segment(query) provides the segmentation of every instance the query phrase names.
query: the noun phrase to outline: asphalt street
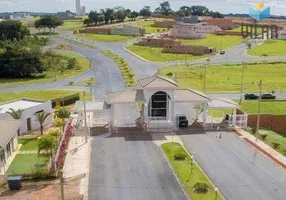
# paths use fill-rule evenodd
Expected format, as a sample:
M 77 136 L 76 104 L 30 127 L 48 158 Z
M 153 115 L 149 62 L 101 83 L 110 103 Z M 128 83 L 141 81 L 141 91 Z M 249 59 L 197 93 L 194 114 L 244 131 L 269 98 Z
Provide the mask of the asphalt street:
M 115 134 L 110 137 L 103 139 L 92 139 L 92 146 L 90 170 L 88 189 L 88 199 L 92 200 L 96 199 L 97 200 L 188 200 L 184 193 L 167 162 L 163 156 L 159 147 L 153 143 L 150 135 L 145 133 L 130 132 L 128 133 L 121 133 Z
M 193 152 L 195 159 L 224 195 L 226 199 L 233 200 L 286 200 L 286 171 L 277 166 L 277 165 L 258 151 L 250 146 L 243 140 L 239 139 L 233 132 L 222 132 L 222 140 L 216 137 L 217 133 L 211 132 L 203 133 L 196 132 L 183 135 L 179 135 L 189 152 Z

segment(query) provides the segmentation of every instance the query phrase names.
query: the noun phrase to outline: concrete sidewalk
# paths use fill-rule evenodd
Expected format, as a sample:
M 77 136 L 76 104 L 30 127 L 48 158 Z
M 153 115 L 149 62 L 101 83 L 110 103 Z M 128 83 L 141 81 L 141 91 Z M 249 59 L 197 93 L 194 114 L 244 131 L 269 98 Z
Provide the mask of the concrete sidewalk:
M 261 151 L 266 155 L 271 158 L 274 162 L 278 164 L 285 169 L 286 169 L 286 157 L 281 154 L 273 149 L 273 148 L 269 146 L 262 141 L 258 139 L 256 142 L 256 137 L 246 131 L 242 130 L 235 130 L 234 132 L 249 143 L 254 146 Z
M 90 149 L 90 140 L 88 140 L 87 144 L 85 141 L 85 137 L 83 136 L 75 136 L 70 138 L 70 141 L 68 146 L 67 153 L 64 165 L 63 172 L 64 179 L 76 177 L 87 173 L 89 169 Z

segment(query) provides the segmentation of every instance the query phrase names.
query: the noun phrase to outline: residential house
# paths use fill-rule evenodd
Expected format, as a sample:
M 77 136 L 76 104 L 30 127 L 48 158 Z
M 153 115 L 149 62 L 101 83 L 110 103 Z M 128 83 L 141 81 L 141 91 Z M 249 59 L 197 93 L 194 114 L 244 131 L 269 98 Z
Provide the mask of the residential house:
M 164 47 L 166 45 L 179 45 L 180 43 L 180 41 L 176 39 L 172 38 L 162 37 L 156 35 L 152 35 L 150 36 L 142 37 L 136 45 L 147 46 L 157 46 Z
M 120 35 L 135 36 L 144 35 L 145 33 L 145 29 L 137 26 L 124 24 L 124 25 L 120 26 L 122 25 L 116 26 L 112 26 L 110 29 L 110 34 L 115 35 Z
M 57 14 L 56 14 L 59 19 L 62 20 L 66 20 L 75 19 L 75 14 L 71 12 L 68 10 L 65 12 L 57 12 Z
M 183 23 L 192 24 L 196 24 L 200 22 L 201 20 L 201 18 L 197 16 L 190 16 L 188 17 L 175 17 L 175 21 L 178 23 Z
M 40 125 L 35 115 L 37 113 L 43 112 L 44 111 L 50 113 L 52 112 L 52 105 L 51 101 L 47 101 L 30 99 L 18 99 L 20 100 L 16 100 L 0 104 L 0 118 L 12 119 L 12 116 L 11 116 L 5 112 L 10 112 L 10 108 L 15 110 L 19 109 L 23 111 L 22 114 L 20 121 L 20 129 L 19 134 L 22 135 L 29 132 L 34 130 L 38 130 L 40 127 Z M 52 123 L 52 117 L 50 114 L 45 121 L 44 126 L 49 125 Z
M 175 21 L 165 20 L 161 21 L 154 21 L 154 25 L 153 23 L 152 27 L 170 28 L 172 28 L 175 23 Z
M 230 19 L 222 18 L 211 18 L 205 22 L 209 25 L 220 27 L 223 30 L 231 30 L 235 28 L 239 27 L 239 25 L 235 23 Z
M 18 120 L 1 118 L 0 121 L 0 128 L 1 126 L 0 133 L 0 172 L 2 172 L 1 168 L 2 169 L 5 168 L 6 163 L 13 153 L 13 152 L 17 151 L 18 147 L 18 136 L 17 134 L 20 127 L 21 122 Z

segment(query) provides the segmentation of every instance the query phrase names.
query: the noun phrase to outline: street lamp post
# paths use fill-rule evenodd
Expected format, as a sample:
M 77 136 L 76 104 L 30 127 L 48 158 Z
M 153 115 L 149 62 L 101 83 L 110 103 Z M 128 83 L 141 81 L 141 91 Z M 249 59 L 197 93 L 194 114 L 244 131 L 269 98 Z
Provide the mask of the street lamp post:
M 87 143 L 88 130 L 87 125 L 87 121 L 86 108 L 85 95 L 85 91 L 83 91 L 83 99 L 84 109 L 84 113 L 85 127 L 86 131 L 85 138 L 85 142 Z
M 245 64 L 246 63 L 242 62 L 242 73 L 241 82 L 240 95 L 240 99 L 239 104 L 241 104 L 243 96 L 243 92 L 244 80 L 244 74 Z
M 261 105 L 262 89 L 262 80 L 260 80 L 258 87 L 259 85 L 259 92 L 258 107 L 257 122 L 256 131 L 256 135 L 255 133 L 256 137 L 256 141 L 258 140 L 258 136 L 260 125 L 260 119 Z
M 218 188 L 216 186 L 215 188 L 215 200 L 217 200 L 218 192 Z
M 194 156 L 192 154 L 191 159 L 191 175 L 193 171 L 193 168 Z

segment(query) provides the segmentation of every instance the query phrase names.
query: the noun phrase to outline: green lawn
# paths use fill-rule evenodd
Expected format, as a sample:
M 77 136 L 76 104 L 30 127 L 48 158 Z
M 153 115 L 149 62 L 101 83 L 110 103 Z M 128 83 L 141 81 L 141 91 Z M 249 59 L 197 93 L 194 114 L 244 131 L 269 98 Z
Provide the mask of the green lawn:
M 37 75 L 36 77 L 26 78 L 17 78 L 13 79 L 3 78 L 0 79 L 0 87 L 15 87 L 13 86 L 32 84 L 40 83 L 53 82 L 55 78 L 55 74 L 53 70 L 49 70 L 41 74 Z M 66 78 L 74 76 L 79 74 L 89 69 L 90 65 L 90 61 L 87 59 L 77 54 L 75 54 L 67 52 L 58 52 L 57 54 L 64 56 L 67 58 L 74 58 L 76 59 L 78 63 L 80 68 L 78 69 L 65 69 L 63 73 L 59 72 L 57 72 L 57 80 Z
M 191 172 L 191 158 L 180 144 L 176 143 L 169 142 L 162 145 L 161 147 L 171 163 L 176 173 L 179 177 L 181 181 L 186 189 L 189 195 L 191 196 L 192 200 L 207 200 L 214 199 L 215 197 L 215 192 L 213 187 L 207 178 L 197 165 L 196 163 L 193 164 L 192 169 L 192 175 Z M 204 194 L 199 194 L 194 192 L 193 187 L 197 182 L 201 183 L 205 183 L 209 186 L 210 190 L 208 193 Z M 182 161 L 174 160 L 174 155 L 179 153 L 180 154 L 184 154 L 187 156 L 185 161 Z M 221 200 L 222 199 L 220 195 L 218 195 L 217 200 Z
M 15 175 L 19 174 L 23 175 L 24 174 L 28 174 L 36 172 L 34 171 L 43 169 L 44 170 L 46 169 L 46 165 L 50 158 L 48 155 L 40 154 L 42 155 L 34 154 L 17 154 L 14 159 L 12 163 L 8 169 L 6 173 L 7 175 L 11 174 L 15 174 Z
M 154 21 L 141 21 L 136 23 L 137 26 L 145 28 L 146 34 L 155 33 L 159 32 L 158 31 L 158 29 L 160 33 L 161 32 L 168 30 L 167 28 L 154 27 L 150 26 L 154 24 Z
M 223 49 L 227 49 L 243 42 L 246 39 L 244 39 L 240 36 L 232 36 L 226 35 L 224 36 L 211 34 L 207 34 L 207 37 L 203 39 L 188 40 L 184 39 L 181 39 L 179 40 L 183 42 L 183 44 L 194 45 L 199 45 L 204 46 L 213 47 L 217 50 Z
M 132 39 L 137 38 L 137 36 L 130 36 L 116 35 L 100 34 L 87 34 L 83 33 L 81 34 L 76 34 L 77 37 L 79 37 L 91 40 L 102 42 L 119 42 L 126 41 Z
M 264 44 L 255 46 L 251 48 L 248 52 L 250 55 L 261 56 L 286 56 L 286 40 L 267 40 Z
M 20 151 L 37 151 L 38 149 L 38 138 L 36 137 L 19 137 L 18 139 L 18 143 L 21 144 L 22 144 Z
M 185 59 L 185 54 L 179 54 L 167 53 L 163 53 L 161 52 L 163 48 L 157 47 L 151 47 L 135 45 L 130 45 L 132 46 L 128 46 L 127 49 L 138 55 L 143 58 L 150 61 L 159 62 L 163 62 L 176 61 L 176 60 L 180 61 L 184 61 Z M 205 58 L 209 56 L 210 55 L 194 55 L 188 54 L 187 56 L 187 60 L 193 60 Z
M 80 91 L 66 90 L 43 90 L 37 91 L 25 91 L 21 92 L 5 93 L 0 93 L 0 103 L 10 101 L 15 99 L 26 98 L 30 98 L 46 100 L 51 100 L 61 98 L 65 96 L 68 96 L 79 92 Z M 81 92 L 80 94 L 82 95 Z
M 252 63 L 254 64 L 247 64 L 247 65 L 244 71 L 244 92 L 258 92 L 258 84 L 261 78 L 263 80 L 263 84 L 262 91 L 266 92 L 277 91 L 286 91 L 286 84 L 285 80 L 286 74 L 286 63 L 263 64 L 259 63 L 258 64 Z M 236 65 L 211 65 L 207 67 L 206 84 L 206 92 L 240 92 L 241 82 L 242 67 L 241 63 Z M 173 78 L 183 87 L 189 88 L 193 88 L 199 90 L 203 90 L 204 76 L 204 66 L 189 66 L 191 67 L 181 66 L 176 67 L 172 67 L 162 68 L 159 72 L 164 76 L 171 72 L 173 74 Z
M 72 31 L 84 29 L 86 27 L 83 25 L 83 21 L 82 19 L 80 20 L 64 20 L 63 23 L 64 23 L 63 25 L 58 27 L 59 30 L 65 30 Z
M 262 101 L 261 106 L 261 113 L 264 114 L 284 115 L 286 114 L 286 101 Z M 241 110 L 247 113 L 248 114 L 257 114 L 258 110 L 258 101 L 256 100 L 250 100 L 246 101 L 242 101 L 241 108 Z

